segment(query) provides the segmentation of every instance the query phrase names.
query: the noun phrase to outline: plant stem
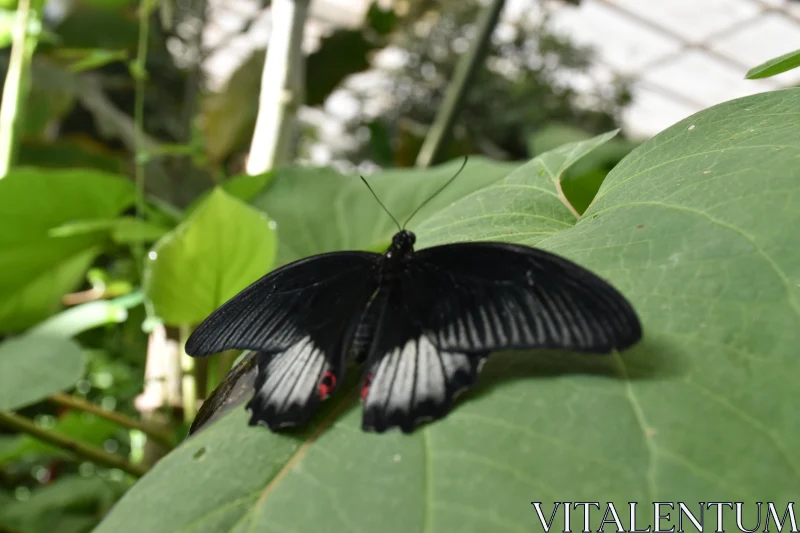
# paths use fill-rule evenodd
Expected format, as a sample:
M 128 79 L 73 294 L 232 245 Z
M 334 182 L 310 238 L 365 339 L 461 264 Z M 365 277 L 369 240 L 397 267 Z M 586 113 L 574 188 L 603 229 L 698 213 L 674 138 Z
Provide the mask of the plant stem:
M 491 4 L 484 9 L 478 24 L 478 35 L 470 48 L 460 59 L 456 67 L 453 79 L 448 87 L 442 104 L 417 156 L 416 167 L 428 167 L 435 163 L 442 150 L 455 122 L 462 103 L 474 75 L 480 65 L 506 0 L 493 0 Z
M 183 417 L 185 422 L 190 423 L 195 417 L 197 410 L 197 381 L 195 360 L 185 352 L 185 345 L 192 330 L 189 325 L 184 324 L 180 326 L 179 351 L 180 362 L 182 371 L 181 391 L 183 410 Z
M 49 397 L 49 401 L 62 406 L 75 409 L 95 415 L 124 427 L 141 431 L 149 437 L 163 445 L 172 448 L 174 444 L 173 440 L 168 432 L 163 429 L 139 420 L 137 420 L 119 412 L 104 409 L 91 403 L 76 397 L 61 393 L 57 393 Z
M 210 366 L 210 359 L 207 357 L 194 360 L 194 377 L 196 397 L 197 400 L 204 400 L 208 395 L 209 370 Z
M 219 354 L 219 372 L 220 370 L 219 380 L 220 382 L 224 379 L 228 372 L 232 369 L 237 358 L 241 354 L 241 350 L 228 350 Z
M 32 0 L 19 0 L 12 32 L 12 43 L 8 68 L 2 94 L 2 104 L 0 104 L 0 179 L 6 176 L 15 162 L 17 154 L 19 137 L 23 122 L 23 115 L 30 84 L 30 77 L 31 61 L 37 42 L 37 35 L 28 35 L 28 29 L 31 19 L 32 11 L 36 17 L 36 10 L 31 6 Z
M 290 160 L 294 129 L 294 113 L 303 101 L 304 59 L 302 51 L 303 32 L 310 0 L 273 0 L 271 9 L 272 17 L 272 28 L 261 81 L 258 116 L 246 168 L 247 173 L 251 175 L 260 174 Z
M 134 122 L 135 172 L 135 213 L 137 218 L 141 218 L 144 209 L 145 195 L 145 164 L 144 155 L 145 151 L 144 114 L 145 90 L 147 75 L 146 66 L 149 38 L 149 26 L 150 14 L 154 4 L 153 0 L 141 0 L 139 8 L 139 29 L 136 60 L 132 64 L 131 72 L 135 80 Z M 142 274 L 144 255 L 144 244 L 143 239 L 137 239 L 132 248 L 138 273 Z
M 63 449 L 74 455 L 111 468 L 117 468 L 137 477 L 143 476 L 147 471 L 143 466 L 131 463 L 122 458 L 99 449 L 79 442 L 54 432 L 41 428 L 28 419 L 0 409 L 0 425 L 22 433 L 28 434 L 42 441 Z

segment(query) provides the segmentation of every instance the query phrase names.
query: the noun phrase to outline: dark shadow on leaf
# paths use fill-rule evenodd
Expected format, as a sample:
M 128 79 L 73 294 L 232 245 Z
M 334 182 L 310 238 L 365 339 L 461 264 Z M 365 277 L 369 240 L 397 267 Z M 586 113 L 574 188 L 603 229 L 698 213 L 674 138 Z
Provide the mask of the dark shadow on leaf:
M 611 355 L 586 354 L 554 350 L 532 351 L 512 351 L 498 352 L 490 356 L 474 388 L 466 394 L 456 405 L 476 400 L 509 381 L 545 379 L 571 375 L 586 375 L 597 376 L 615 380 L 629 379 L 633 381 L 671 379 L 684 375 L 687 368 L 683 353 L 678 347 L 660 339 L 643 339 L 639 345 L 617 356 Z M 620 365 L 620 357 L 624 364 L 624 369 Z
M 647 380 L 674 379 L 684 375 L 688 367 L 685 360 L 685 349 L 658 338 L 645 338 L 639 345 L 617 356 L 565 352 L 556 350 L 496 352 L 489 357 L 474 388 L 456 400 L 454 408 L 476 400 L 511 381 L 549 379 L 571 375 L 590 375 L 615 380 L 629 379 L 634 381 Z M 191 436 L 236 408 L 244 410 L 244 404 L 252 397 L 256 371 L 254 352 L 251 352 L 232 370 L 204 403 L 192 425 Z M 280 434 L 303 441 L 311 437 L 321 425 L 333 426 L 340 419 L 361 406 L 356 394 L 362 373 L 362 367 L 351 364 L 340 387 L 328 400 L 324 401 L 308 423 L 298 427 L 280 429 Z M 415 431 L 427 426 L 436 421 L 422 424 Z M 624 370 L 620 365 L 620 357 L 624 364 Z M 267 428 L 256 427 L 262 432 Z

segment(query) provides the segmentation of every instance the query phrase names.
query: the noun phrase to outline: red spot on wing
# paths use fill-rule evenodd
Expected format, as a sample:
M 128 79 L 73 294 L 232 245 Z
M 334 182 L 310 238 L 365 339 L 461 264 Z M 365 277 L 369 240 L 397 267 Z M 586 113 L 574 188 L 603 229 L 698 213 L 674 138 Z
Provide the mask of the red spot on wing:
M 361 390 L 361 397 L 362 401 L 366 399 L 367 393 L 368 395 L 370 385 L 373 378 L 372 374 L 368 374 L 365 379 L 364 383 Z
M 332 391 L 335 387 L 336 383 L 336 376 L 331 372 L 329 371 L 324 374 L 318 387 L 319 396 L 321 400 L 324 400 Z

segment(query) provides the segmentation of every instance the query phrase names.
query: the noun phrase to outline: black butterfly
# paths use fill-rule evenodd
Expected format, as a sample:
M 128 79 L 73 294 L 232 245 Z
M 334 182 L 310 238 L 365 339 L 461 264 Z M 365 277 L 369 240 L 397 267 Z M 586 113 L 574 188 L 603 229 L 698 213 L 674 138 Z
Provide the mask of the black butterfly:
M 527 246 L 493 242 L 464 242 L 414 250 L 415 235 L 401 228 L 384 254 L 350 250 L 322 254 L 295 261 L 262 277 L 216 310 L 193 332 L 186 345 L 186 353 L 196 357 L 235 348 L 258 351 L 254 397 L 246 404 L 251 413 L 250 425 L 264 424 L 273 430 L 306 423 L 320 402 L 333 393 L 342 379 L 348 357 L 366 365 L 362 381 L 363 429 L 382 432 L 395 426 L 408 433 L 424 421 L 442 418 L 450 409 L 456 395 L 472 385 L 489 353 L 496 350 L 557 348 L 597 354 L 626 349 L 641 339 L 641 325 L 630 303 L 610 285 L 587 270 L 559 256 Z

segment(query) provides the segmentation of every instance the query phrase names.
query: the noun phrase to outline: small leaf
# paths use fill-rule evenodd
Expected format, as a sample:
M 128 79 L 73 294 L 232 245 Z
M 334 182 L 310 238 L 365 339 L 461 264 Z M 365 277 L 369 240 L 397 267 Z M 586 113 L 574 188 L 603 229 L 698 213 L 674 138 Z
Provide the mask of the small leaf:
M 265 57 L 263 49 L 253 52 L 232 74 L 224 90 L 205 95 L 201 101 L 202 129 L 208 158 L 215 163 L 221 161 L 237 150 L 247 146 L 252 136 L 258 110 L 258 98 Z
M 87 330 L 95 328 L 105 324 L 118 323 L 125 321 L 128 315 L 127 310 L 140 304 L 142 300 L 141 291 L 110 300 L 104 300 L 85 303 L 63 311 L 54 316 L 47 319 L 29 330 L 30 333 L 57 336 L 68 338 L 72 337 Z
M 757 79 L 771 77 L 796 68 L 800 65 L 800 49 L 799 49 L 765 62 L 749 70 L 746 75 L 746 79 Z
M 321 105 L 333 91 L 348 76 L 365 70 L 370 67 L 369 54 L 378 47 L 368 40 L 362 30 L 338 29 L 323 38 L 318 49 L 309 55 L 306 61 L 307 69 L 305 92 L 306 104 L 312 106 Z
M 4 273 L 0 281 L 0 332 L 21 330 L 57 311 L 60 307 L 60 298 L 75 287 L 83 278 L 84 272 L 108 240 L 108 236 L 102 232 L 86 230 L 96 223 L 116 216 L 134 202 L 134 186 L 126 177 L 91 170 L 63 169 L 19 168 L 11 171 L 0 183 L 0 271 Z M 79 222 L 85 224 L 82 230 L 55 237 L 50 233 Z
M 111 228 L 111 237 L 117 244 L 132 244 L 140 242 L 152 242 L 156 241 L 168 232 L 171 228 L 145 220 L 132 217 L 120 217 L 115 219 L 114 223 Z
M 85 365 L 84 357 L 80 346 L 72 340 L 59 336 L 30 334 L 0 342 L 0 409 L 9 410 L 20 408 L 40 400 L 52 394 L 69 388 L 75 384 L 83 374 Z
M 98 68 L 114 62 L 125 61 L 128 57 L 128 50 L 116 50 L 96 49 L 58 49 L 55 53 L 56 57 L 75 61 L 69 65 L 68 69 L 73 72 L 81 72 Z
M 274 263 L 276 247 L 274 225 L 265 214 L 232 197 L 220 189 L 216 189 L 182 224 L 162 238 L 150 252 L 145 274 L 145 293 L 152 302 L 158 315 L 168 324 L 198 323 L 226 301 L 255 280 L 268 272 Z

